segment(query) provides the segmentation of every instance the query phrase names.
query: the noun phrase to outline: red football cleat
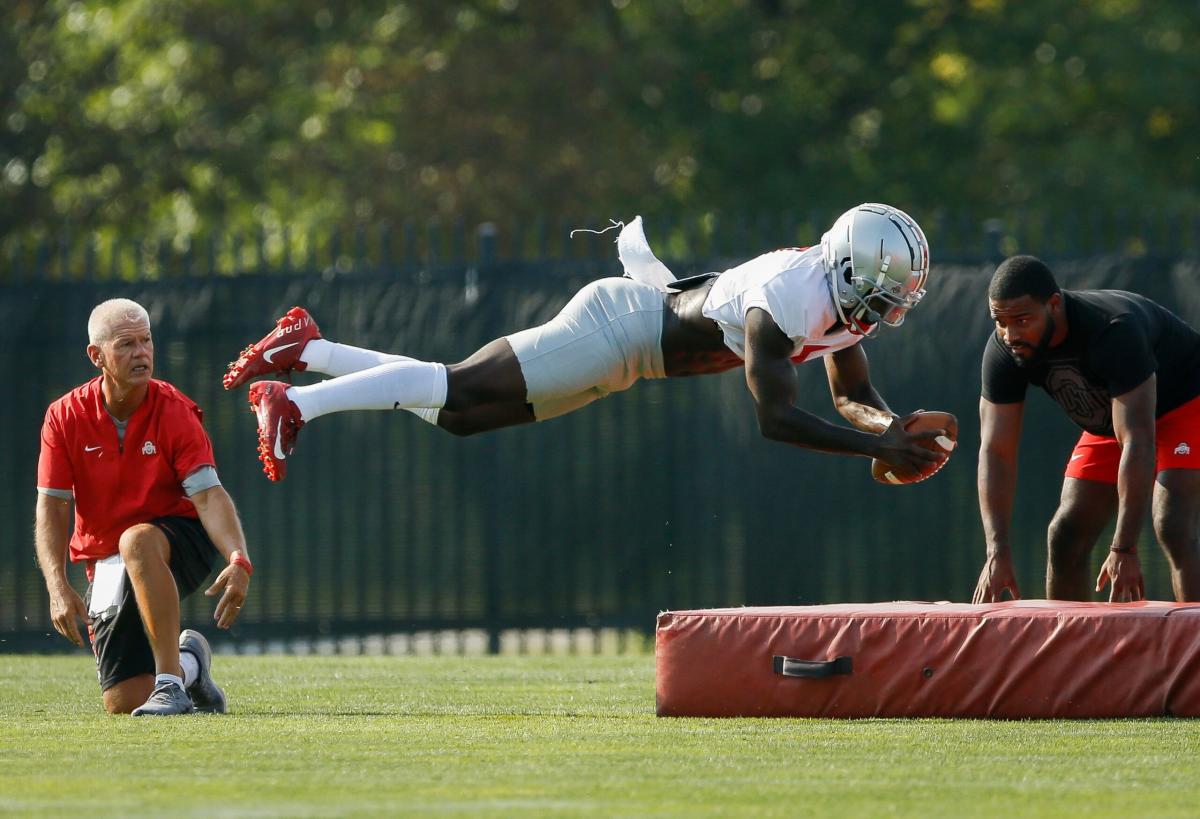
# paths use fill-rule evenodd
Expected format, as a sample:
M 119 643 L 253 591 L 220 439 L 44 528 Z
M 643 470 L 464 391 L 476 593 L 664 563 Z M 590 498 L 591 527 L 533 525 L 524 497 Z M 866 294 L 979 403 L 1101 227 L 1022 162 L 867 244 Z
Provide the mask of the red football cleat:
M 271 481 L 282 481 L 286 473 L 286 460 L 293 452 L 298 431 L 304 424 L 297 406 L 286 397 L 287 384 L 276 381 L 260 381 L 251 385 L 249 392 L 249 403 L 258 420 L 258 456 L 264 467 L 263 471 Z
M 236 361 L 230 363 L 223 378 L 224 389 L 231 390 L 258 376 L 277 373 L 287 375 L 294 369 L 304 371 L 307 367 L 300 359 L 300 355 L 309 341 L 322 337 L 315 321 L 304 308 L 297 306 L 290 309 L 284 316 L 277 320 L 277 327 L 257 343 L 246 347 Z

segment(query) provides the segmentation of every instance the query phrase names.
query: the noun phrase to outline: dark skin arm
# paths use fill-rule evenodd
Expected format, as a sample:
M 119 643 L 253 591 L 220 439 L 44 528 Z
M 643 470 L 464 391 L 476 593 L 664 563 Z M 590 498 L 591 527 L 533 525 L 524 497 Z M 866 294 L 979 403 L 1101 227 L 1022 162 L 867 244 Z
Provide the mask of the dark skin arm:
M 879 434 L 885 431 L 897 417 L 888 407 L 870 381 L 868 359 L 861 345 L 855 345 L 835 352 L 825 358 L 827 376 L 833 403 L 839 414 L 859 430 Z
M 869 456 L 915 469 L 936 461 L 938 456 L 918 443 L 945 433 L 934 431 L 910 435 L 903 430 L 904 419 L 892 419 L 881 433 L 875 434 L 832 424 L 796 406 L 798 387 L 792 359 L 793 344 L 766 311 L 753 307 L 747 314 L 745 371 L 748 387 L 754 399 L 759 427 L 764 437 L 809 449 L 840 454 Z M 844 369 L 838 368 L 837 387 L 830 388 L 846 396 L 845 409 L 861 422 L 878 427 L 883 418 L 870 418 L 871 410 L 891 416 L 885 407 L 872 407 L 851 397 L 867 398 L 874 394 L 864 365 L 856 369 L 848 362 Z
M 1020 598 L 1011 555 L 1010 526 L 1017 479 L 1017 459 L 1024 403 L 996 404 L 980 398 L 981 439 L 977 478 L 977 487 L 981 517 L 985 536 L 986 560 L 972 598 L 973 603 L 1000 602 L 1006 589 L 1015 600 Z
M 1118 510 L 1114 535 L 1110 551 L 1098 575 L 1096 590 L 1100 591 L 1111 580 L 1110 603 L 1144 599 L 1144 583 L 1139 560 L 1135 553 L 1122 553 L 1114 550 L 1135 548 L 1152 494 L 1156 467 L 1155 436 L 1156 376 L 1152 375 L 1134 390 L 1112 398 L 1114 431 L 1122 451 L 1118 472 Z

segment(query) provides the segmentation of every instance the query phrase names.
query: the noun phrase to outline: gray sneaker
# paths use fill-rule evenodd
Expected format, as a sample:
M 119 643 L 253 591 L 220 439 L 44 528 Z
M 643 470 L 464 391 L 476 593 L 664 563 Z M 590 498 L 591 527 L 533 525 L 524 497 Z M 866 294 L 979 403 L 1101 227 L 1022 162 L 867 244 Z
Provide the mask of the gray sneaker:
M 156 686 L 145 703 L 132 711 L 132 716 L 166 716 L 192 713 L 195 709 L 192 701 L 182 687 L 171 682 L 163 682 Z
M 212 653 L 208 642 L 202 634 L 189 628 L 180 633 L 179 648 L 196 656 L 199 668 L 197 678 L 187 690 L 195 706 L 196 711 L 206 713 L 226 713 L 226 698 L 223 692 L 212 680 L 211 673 Z

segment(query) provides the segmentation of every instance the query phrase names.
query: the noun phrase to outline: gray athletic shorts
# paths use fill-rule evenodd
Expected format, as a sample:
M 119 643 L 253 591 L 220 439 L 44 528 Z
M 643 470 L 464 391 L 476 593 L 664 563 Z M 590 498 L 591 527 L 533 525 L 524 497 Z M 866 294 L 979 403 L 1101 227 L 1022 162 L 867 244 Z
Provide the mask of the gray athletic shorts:
M 532 405 L 535 418 L 540 421 L 566 414 L 610 393 L 625 390 L 640 378 L 665 378 L 661 347 L 664 295 L 658 288 L 626 278 L 613 277 L 593 281 L 580 290 L 554 319 L 538 327 L 506 336 L 520 364 L 527 386 L 527 401 Z

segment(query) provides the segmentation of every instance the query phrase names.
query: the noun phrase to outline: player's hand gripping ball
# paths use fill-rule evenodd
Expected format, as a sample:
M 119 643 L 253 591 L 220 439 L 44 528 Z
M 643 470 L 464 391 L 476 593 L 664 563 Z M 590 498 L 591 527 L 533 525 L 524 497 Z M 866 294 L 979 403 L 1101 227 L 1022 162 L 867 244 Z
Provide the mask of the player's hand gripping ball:
M 958 429 L 956 416 L 943 412 L 922 412 L 911 419 L 905 427 L 905 431 L 910 433 L 937 430 L 945 430 L 945 434 L 923 443 L 927 448 L 943 456 L 938 461 L 930 463 L 918 470 L 914 470 L 889 464 L 878 459 L 873 459 L 871 468 L 872 476 L 877 482 L 896 485 L 916 483 L 927 479 L 938 472 L 947 462 L 956 445 Z

